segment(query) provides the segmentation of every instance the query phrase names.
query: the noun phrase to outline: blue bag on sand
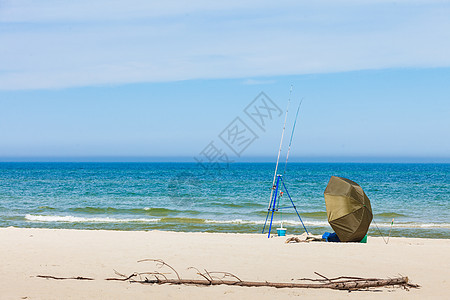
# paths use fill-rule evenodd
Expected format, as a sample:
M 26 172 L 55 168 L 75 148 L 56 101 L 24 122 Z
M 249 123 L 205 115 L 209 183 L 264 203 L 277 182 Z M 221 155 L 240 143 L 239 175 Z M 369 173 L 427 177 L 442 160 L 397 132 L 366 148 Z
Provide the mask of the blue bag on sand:
M 326 240 L 328 242 L 340 242 L 340 240 L 336 233 L 332 232 L 334 233 L 325 232 L 322 236 L 322 238 Z
M 323 239 L 327 240 L 328 238 L 331 234 L 330 232 L 326 232 L 322 235 L 322 239 Z

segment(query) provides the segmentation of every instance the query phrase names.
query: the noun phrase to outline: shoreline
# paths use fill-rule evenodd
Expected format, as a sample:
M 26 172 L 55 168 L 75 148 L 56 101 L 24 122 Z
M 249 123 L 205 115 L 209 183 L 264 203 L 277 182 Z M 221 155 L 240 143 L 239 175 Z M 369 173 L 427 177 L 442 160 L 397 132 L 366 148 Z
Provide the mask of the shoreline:
M 232 235 L 243 235 L 254 236 L 259 237 L 259 236 L 267 238 L 267 232 L 263 234 L 259 233 L 235 232 L 221 232 L 199 231 L 177 231 L 173 230 L 151 229 L 147 229 L 143 230 L 139 229 L 109 229 L 87 228 L 60 228 L 38 227 L 24 227 L 9 226 L 5 227 L 0 227 L 0 231 L 7 229 L 30 230 L 69 231 L 84 231 L 91 232 L 95 231 L 102 232 L 126 232 L 147 233 L 152 232 L 189 234 L 193 234 Z M 443 238 L 439 237 L 435 238 L 427 237 L 413 237 L 393 236 L 391 235 L 390 239 L 408 239 L 415 240 L 413 239 L 424 240 L 450 240 L 450 238 Z M 376 236 L 368 235 L 368 238 L 373 239 L 379 239 L 383 240 L 381 236 Z M 297 237 L 304 234 L 304 230 L 302 234 L 287 234 L 286 237 L 297 236 Z M 274 230 L 270 237 L 272 238 L 278 237 L 277 234 Z M 357 243 L 340 243 L 343 244 L 359 244 Z M 318 236 L 320 234 L 311 234 L 314 236 Z M 332 230 L 332 228 L 328 228 L 328 230 Z M 283 236 L 278 238 L 284 238 Z
M 248 232 L 247 230 L 241 231 L 236 227 L 240 225 L 257 226 L 253 224 L 249 225 L 245 221 L 239 220 L 235 222 L 209 222 L 193 223 L 200 226 L 196 228 L 186 228 L 174 229 L 173 224 L 165 223 L 151 223 L 149 228 L 143 229 L 140 227 L 125 227 L 117 226 L 117 228 L 112 227 L 104 228 L 95 227 L 89 228 L 88 226 L 77 223 L 69 223 L 55 227 L 47 226 L 5 226 L 0 228 L 44 229 L 59 230 L 76 230 L 99 231 L 113 231 L 136 232 L 146 232 L 155 231 L 185 233 L 193 232 L 200 233 L 231 233 L 255 235 L 261 235 L 262 224 L 257 224 L 258 232 L 253 229 Z M 407 238 L 432 239 L 445 240 L 450 239 L 450 232 L 449 228 L 445 227 L 440 228 L 432 227 L 433 233 L 421 233 L 420 231 L 426 231 L 431 229 L 426 227 L 402 227 L 397 224 L 393 227 L 390 238 Z M 371 224 L 368 233 L 369 237 L 383 238 L 387 239 L 389 236 L 389 231 L 390 227 L 387 223 L 383 224 L 377 223 L 378 227 L 382 229 L 383 237 L 375 226 Z M 307 225 L 308 229 L 313 235 L 318 236 L 326 232 L 333 232 L 332 228 L 328 226 L 315 226 Z M 288 227 L 287 235 L 293 235 L 297 236 L 306 233 L 302 228 Z M 200 228 L 209 224 L 213 229 Z M 284 224 L 297 223 L 295 222 L 285 221 Z M 164 226 L 170 226 L 170 229 L 163 229 Z M 218 229 L 213 227 L 215 226 L 222 226 Z M 322 222 L 329 224 L 326 220 Z M 56 217 L 59 218 L 68 218 L 66 217 Z M 301 224 L 294 224 L 298 226 Z
M 369 299 L 380 296 L 395 299 L 407 297 L 417 299 L 426 297 L 441 298 L 449 286 L 450 271 L 445 267 L 450 261 L 450 239 L 400 238 L 392 236 L 387 246 L 381 237 L 368 237 L 368 244 L 354 243 L 323 243 L 319 242 L 286 244 L 285 239 L 291 236 L 268 238 L 260 234 L 154 231 L 131 231 L 17 228 L 0 228 L 0 252 L 3 263 L 0 273 L 0 287 L 2 298 L 53 299 L 69 298 L 112 299 L 134 298 L 141 299 L 150 297 L 183 299 L 198 298 L 231 298 L 268 299 L 300 296 L 312 299 L 339 298 L 357 298 Z M 156 265 L 149 263 L 137 263 L 138 260 L 151 258 L 163 260 L 175 268 L 183 278 L 199 279 L 195 271 L 186 269 L 193 266 L 202 270 L 231 272 L 243 280 L 281 282 L 295 282 L 300 278 L 317 278 L 314 271 L 329 277 L 348 276 L 384 278 L 396 277 L 400 274 L 409 278 L 411 283 L 418 284 L 422 287 L 408 291 L 398 288 L 387 287 L 377 288 L 378 292 L 362 291 L 352 292 L 323 289 L 278 289 L 266 287 L 254 288 L 218 285 L 211 287 L 131 284 L 127 282 L 110 282 L 103 279 L 116 276 L 114 270 L 128 275 L 134 272 L 155 271 Z M 39 279 L 36 275 L 47 275 L 59 277 L 92 277 L 94 281 Z

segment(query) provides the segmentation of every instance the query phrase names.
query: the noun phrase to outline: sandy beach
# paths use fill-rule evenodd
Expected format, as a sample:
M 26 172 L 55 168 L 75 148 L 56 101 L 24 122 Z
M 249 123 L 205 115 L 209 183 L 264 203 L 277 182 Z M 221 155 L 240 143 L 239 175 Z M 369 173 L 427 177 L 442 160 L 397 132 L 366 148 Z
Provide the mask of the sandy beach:
M 0 255 L 1 259 L 0 278 L 0 299 L 163 299 L 210 299 L 214 298 L 257 299 L 280 299 L 300 296 L 315 299 L 368 298 L 417 299 L 446 298 L 449 287 L 450 240 L 428 239 L 394 238 L 386 245 L 380 237 L 369 237 L 367 244 L 321 243 L 322 242 L 285 244 L 286 237 L 276 237 L 269 239 L 263 235 L 247 234 L 189 233 L 154 231 L 144 232 L 69 230 L 2 228 L 0 232 Z M 348 276 L 388 278 L 400 275 L 409 276 L 410 282 L 421 285 L 421 289 L 378 288 L 373 291 L 358 291 L 352 292 L 323 289 L 280 289 L 265 287 L 197 286 L 152 285 L 104 280 L 109 277 L 116 277 L 114 270 L 127 275 L 136 272 L 160 270 L 152 262 L 136 262 L 148 258 L 162 259 L 176 269 L 183 278 L 198 278 L 194 271 L 186 268 L 194 266 L 202 270 L 231 272 L 243 280 L 256 281 L 293 282 L 300 278 L 316 278 L 315 271 L 329 277 Z M 94 281 L 42 279 L 36 275 L 49 275 L 59 277 L 92 277 Z M 170 271 L 164 268 L 162 272 Z

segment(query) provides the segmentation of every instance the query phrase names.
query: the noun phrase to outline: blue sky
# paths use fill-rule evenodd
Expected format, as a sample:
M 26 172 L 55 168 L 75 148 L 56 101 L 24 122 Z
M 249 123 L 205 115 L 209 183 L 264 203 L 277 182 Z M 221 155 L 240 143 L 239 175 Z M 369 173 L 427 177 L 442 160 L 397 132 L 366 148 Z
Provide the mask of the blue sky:
M 374 161 L 450 161 L 450 1 L 348 1 L 229 1 L 222 3 L 207 1 L 166 1 L 162 2 L 134 1 L 79 1 L 69 4 L 59 1 L 0 1 L 0 156 L 2 160 L 29 159 L 105 159 L 113 157 L 133 160 L 137 157 L 162 160 L 192 160 L 212 141 L 237 162 L 259 158 L 270 161 L 276 157 L 284 116 L 273 117 L 263 132 L 243 111 L 262 90 L 284 111 L 289 97 L 289 87 L 293 85 L 291 109 L 288 120 L 288 138 L 297 104 L 304 97 L 291 154 L 296 161 Z M 218 136 L 238 116 L 258 137 L 238 158 Z

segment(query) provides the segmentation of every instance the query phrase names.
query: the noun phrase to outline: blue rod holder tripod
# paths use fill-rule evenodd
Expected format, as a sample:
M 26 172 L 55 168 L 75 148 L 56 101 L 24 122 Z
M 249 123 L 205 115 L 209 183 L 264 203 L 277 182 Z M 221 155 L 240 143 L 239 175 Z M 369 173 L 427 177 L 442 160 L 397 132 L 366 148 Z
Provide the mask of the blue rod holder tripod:
M 301 218 L 291 197 L 285 185 L 283 180 L 282 175 L 277 175 L 277 178 L 275 187 L 275 191 L 270 202 L 268 209 L 264 226 L 262 231 L 263 235 L 268 221 L 269 214 L 271 214 L 271 216 L 268 233 L 268 238 L 270 238 L 272 225 L 273 221 L 274 213 L 280 209 L 290 208 L 294 208 L 295 211 L 304 228 L 306 233 L 309 234 Z M 277 206 L 277 201 L 278 191 L 283 189 L 283 187 L 291 202 L 292 206 L 285 207 L 281 207 L 281 208 Z M 278 205 L 280 201 L 281 200 L 278 200 Z

